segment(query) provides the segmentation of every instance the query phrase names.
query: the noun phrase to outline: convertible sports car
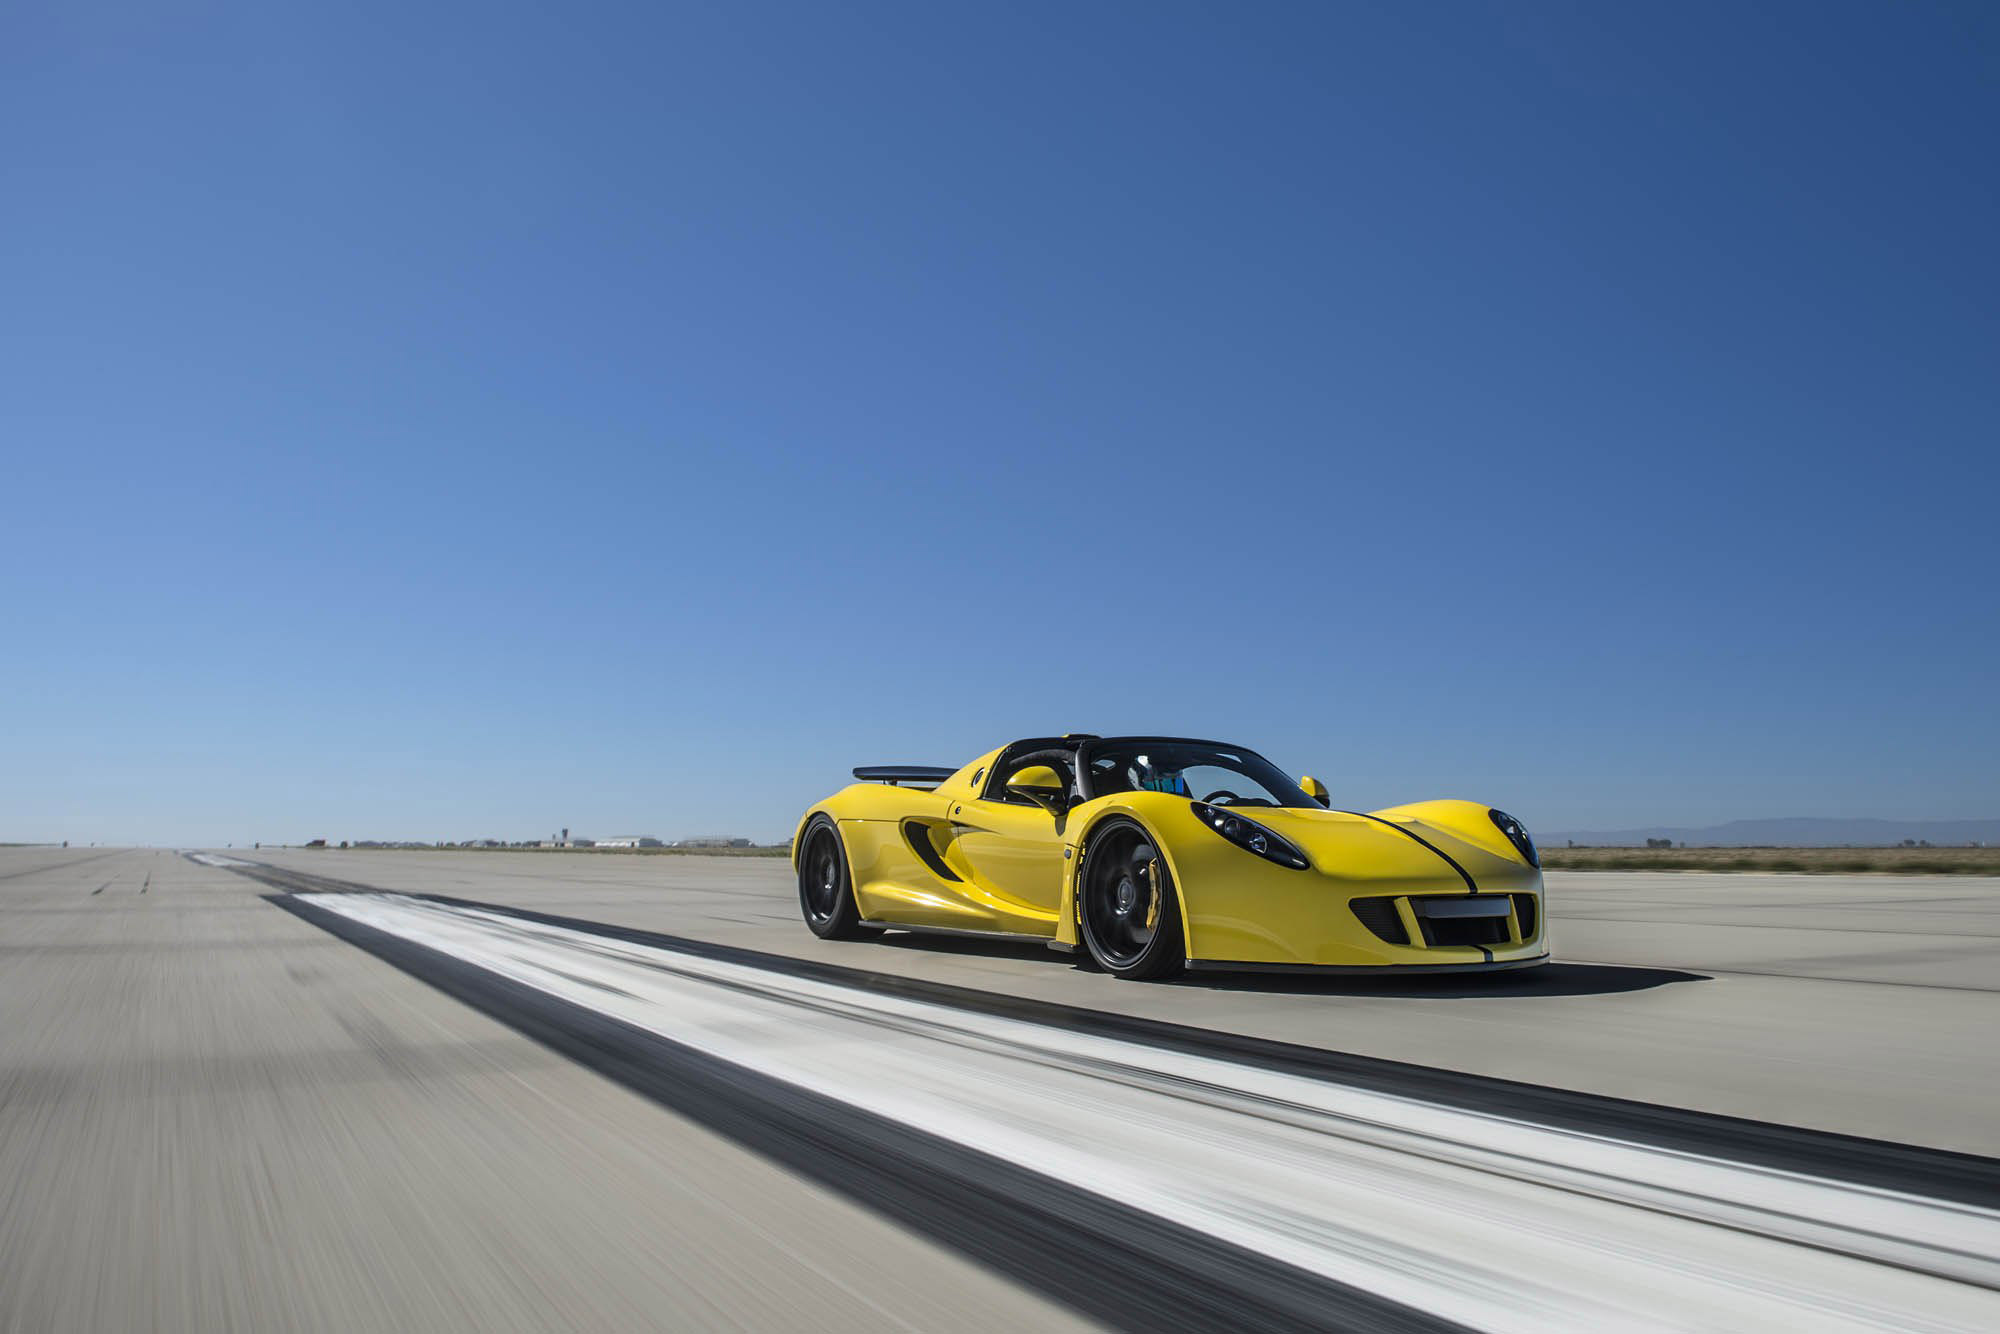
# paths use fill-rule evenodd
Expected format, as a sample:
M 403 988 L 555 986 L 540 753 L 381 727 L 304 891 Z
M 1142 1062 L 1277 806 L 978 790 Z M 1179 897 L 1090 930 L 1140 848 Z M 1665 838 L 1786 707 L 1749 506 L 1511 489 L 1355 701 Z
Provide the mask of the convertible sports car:
M 1241 747 L 1191 738 L 1067 736 L 1018 740 L 954 770 L 921 766 L 857 767 L 858 781 L 808 809 L 792 846 L 804 920 L 822 938 L 863 938 L 887 928 L 1042 939 L 1058 950 L 1084 949 L 1107 973 L 1141 980 L 1168 976 L 1184 968 L 1466 971 L 1529 967 L 1548 960 L 1538 856 L 1526 829 L 1509 815 L 1477 803 L 1443 799 L 1363 813 L 1332 809 L 1326 788 L 1310 776 L 1296 782 L 1258 754 Z

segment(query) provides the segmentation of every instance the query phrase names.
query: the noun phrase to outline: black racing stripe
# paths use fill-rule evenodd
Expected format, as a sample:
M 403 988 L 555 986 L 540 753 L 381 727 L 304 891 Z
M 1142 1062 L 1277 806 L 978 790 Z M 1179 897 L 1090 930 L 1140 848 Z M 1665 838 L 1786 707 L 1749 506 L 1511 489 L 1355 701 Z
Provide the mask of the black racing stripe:
M 1477 894 L 1478 888 L 1472 877 L 1461 864 L 1428 840 L 1406 827 L 1382 817 L 1364 812 L 1340 811 L 1340 813 L 1353 815 L 1376 822 L 1400 833 L 1424 846 L 1448 864 L 1463 880 L 1469 890 Z
M 286 894 L 268 900 L 561 1054 L 926 1238 L 1120 1331 L 1352 1331 L 1409 1334 L 1460 1330 L 1464 1327 L 1316 1275 L 894 1121 L 739 1066 Z
M 405 894 L 420 900 L 490 912 L 523 920 L 906 999 L 917 1000 L 1291 1074 L 1356 1088 L 1721 1160 L 1988 1208 L 2000 1197 L 2000 1159 L 1539 1085 L 1072 1006 L 473 900 L 437 895 Z M 277 888 L 316 892 L 385 892 L 375 887 L 257 865 L 232 869 Z

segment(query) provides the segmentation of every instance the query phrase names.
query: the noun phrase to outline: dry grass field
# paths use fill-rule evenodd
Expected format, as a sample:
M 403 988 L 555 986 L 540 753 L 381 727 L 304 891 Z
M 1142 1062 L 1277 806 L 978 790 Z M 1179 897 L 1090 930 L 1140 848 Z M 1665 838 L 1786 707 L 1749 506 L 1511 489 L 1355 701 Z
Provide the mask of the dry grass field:
M 1777 847 L 1651 849 L 1631 847 L 1545 847 L 1541 849 L 1543 867 L 1553 870 L 1670 870 L 1740 872 L 1955 874 L 2000 876 L 2000 847 L 1878 847 L 1793 848 Z M 788 846 L 760 846 L 751 848 L 539 849 L 492 849 L 496 851 L 544 852 L 550 855 L 788 857 Z M 484 851 L 480 849 L 438 849 L 442 851 Z
M 1557 870 L 1651 870 L 1790 872 L 1833 874 L 1860 873 L 2000 875 L 2000 847 L 1861 847 L 1805 848 L 1771 847 L 1721 848 L 1542 847 L 1543 868 Z
M 1741 872 L 1950 874 L 2000 876 L 2000 847 L 1845 847 L 1823 848 L 1761 847 L 1724 848 L 1544 847 L 1540 849 L 1545 870 L 1612 870 Z M 435 849 L 448 852 L 479 851 L 539 852 L 554 856 L 684 856 L 788 858 L 789 846 L 759 846 L 750 848 L 540 849 Z M 432 850 L 409 846 L 401 851 Z
M 381 844 L 351 849 L 355 851 L 442 852 L 475 852 L 536 853 L 554 856 L 676 856 L 789 858 L 791 845 L 758 845 L 747 847 L 644 847 L 639 848 L 583 847 L 546 848 L 531 846 L 484 847 L 411 844 Z M 267 844 L 265 848 L 276 849 L 287 845 Z M 324 852 L 330 849 L 299 849 Z

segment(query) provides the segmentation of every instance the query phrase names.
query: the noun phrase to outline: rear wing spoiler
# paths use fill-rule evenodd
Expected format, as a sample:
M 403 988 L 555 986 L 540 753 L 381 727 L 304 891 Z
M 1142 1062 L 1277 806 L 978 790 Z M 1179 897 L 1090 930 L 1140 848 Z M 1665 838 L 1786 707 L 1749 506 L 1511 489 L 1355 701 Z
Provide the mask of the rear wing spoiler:
M 879 782 L 892 785 L 937 786 L 953 775 L 957 770 L 947 767 L 908 765 L 888 765 L 884 766 L 859 766 L 852 769 L 853 777 L 864 782 Z

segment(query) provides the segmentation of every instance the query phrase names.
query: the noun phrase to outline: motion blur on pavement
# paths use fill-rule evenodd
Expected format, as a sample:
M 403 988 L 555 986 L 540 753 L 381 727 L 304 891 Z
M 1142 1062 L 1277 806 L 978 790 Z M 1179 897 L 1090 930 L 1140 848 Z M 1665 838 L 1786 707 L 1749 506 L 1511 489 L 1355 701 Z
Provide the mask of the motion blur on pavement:
M 2000 1018 L 2000 884 L 1977 878 L 1551 873 L 1549 897 L 1563 961 L 1523 975 L 1380 980 L 1202 975 L 1161 987 L 1121 983 L 1038 947 L 907 935 L 834 945 L 802 931 L 792 869 L 784 859 L 484 852 L 224 852 L 0 850 L 7 967 L 0 971 L 0 1167 L 10 1185 L 0 1251 L 8 1328 L 502 1328 L 1218 1327 L 1575 1326 L 1979 1328 L 1992 1321 L 1996 1069 L 1964 1040 Z M 1287 1209 L 1276 1232 L 1246 1220 Z

